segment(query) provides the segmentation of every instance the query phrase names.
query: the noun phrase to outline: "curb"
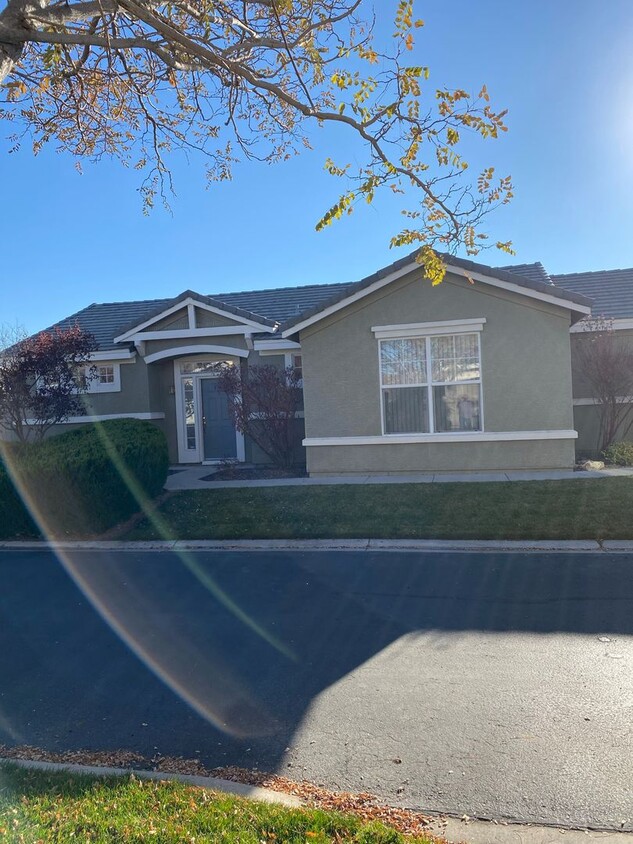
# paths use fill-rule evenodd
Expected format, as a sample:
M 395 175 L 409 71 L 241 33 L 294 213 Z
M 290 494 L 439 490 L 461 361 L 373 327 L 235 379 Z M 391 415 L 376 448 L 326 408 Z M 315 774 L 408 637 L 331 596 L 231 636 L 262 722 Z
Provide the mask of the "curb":
M 478 820 L 465 817 L 461 820 L 448 816 L 440 816 L 430 824 L 429 833 L 456 844 L 584 844 L 595 841 L 601 844 L 633 844 L 633 833 L 604 831 Z M 45 771 L 64 772 L 103 777 L 132 775 L 140 779 L 164 781 L 175 781 L 252 800 L 280 805 L 290 808 L 300 808 L 306 804 L 298 797 L 273 790 L 217 778 L 173 773 L 101 766 L 92 766 L 0 757 L 0 765 L 8 764 L 27 769 Z
M 602 844 L 633 844 L 633 832 L 604 831 L 500 822 L 471 819 L 460 820 L 452 817 L 446 817 L 430 826 L 430 833 L 442 837 L 452 844 L 513 844 L 587 844 L 587 842 L 598 842 Z
M 187 540 L 125 541 L 107 540 L 47 541 L 10 541 L 0 542 L 0 550 L 50 550 L 151 551 L 328 551 L 356 551 L 465 552 L 488 552 L 492 551 L 558 553 L 564 552 L 585 553 L 605 552 L 614 553 L 633 553 L 633 540 L 432 540 L 400 539 L 304 539 L 277 540 L 255 539 L 251 540 Z
M 257 801 L 281 805 L 292 808 L 300 807 L 305 804 L 298 797 L 269 789 L 212 777 L 201 776 L 164 772 L 100 766 L 89 766 L 70 763 L 57 763 L 42 761 L 0 757 L 0 765 L 9 764 L 28 769 L 44 771 L 65 772 L 102 777 L 115 776 L 119 777 L 132 775 L 140 779 L 164 781 L 175 781 Z

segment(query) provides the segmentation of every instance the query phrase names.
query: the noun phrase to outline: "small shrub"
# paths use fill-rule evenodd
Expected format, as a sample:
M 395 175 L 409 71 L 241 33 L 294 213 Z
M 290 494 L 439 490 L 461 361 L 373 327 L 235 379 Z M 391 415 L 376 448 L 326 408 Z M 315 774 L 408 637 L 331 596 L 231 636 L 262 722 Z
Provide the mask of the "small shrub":
M 606 462 L 611 464 L 623 466 L 633 466 L 633 442 L 620 442 L 610 445 L 603 453 Z
M 163 432 L 150 423 L 132 419 L 125 419 L 84 426 L 50 438 L 38 444 L 8 449 L 6 454 L 18 483 L 22 500 L 11 490 L 0 489 L 2 496 L 0 532 L 14 534 L 12 523 L 15 517 L 23 525 L 25 509 L 38 515 L 47 535 L 58 536 L 101 533 L 141 509 L 142 502 L 152 499 L 161 492 L 167 476 L 168 464 L 167 444 Z

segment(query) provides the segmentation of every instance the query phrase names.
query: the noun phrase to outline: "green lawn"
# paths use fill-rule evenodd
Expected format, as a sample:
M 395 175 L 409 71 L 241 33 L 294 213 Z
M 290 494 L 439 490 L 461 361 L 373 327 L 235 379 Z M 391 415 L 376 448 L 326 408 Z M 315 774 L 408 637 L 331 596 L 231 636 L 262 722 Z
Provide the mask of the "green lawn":
M 253 844 L 399 844 L 406 842 L 428 844 L 429 839 L 405 837 L 394 830 L 377 823 L 366 824 L 357 817 L 314 809 L 292 809 L 235 798 L 176 783 L 165 783 L 127 778 L 105 779 L 57 773 L 53 774 L 26 770 L 10 765 L 0 767 L 0 841 L 12 844 L 64 844 L 78 843 L 103 844 Z
M 143 520 L 122 539 L 339 538 L 540 539 L 572 539 L 633 538 L 633 478 L 489 483 L 468 483 L 252 488 L 185 491 L 175 494 L 160 507 L 154 520 Z

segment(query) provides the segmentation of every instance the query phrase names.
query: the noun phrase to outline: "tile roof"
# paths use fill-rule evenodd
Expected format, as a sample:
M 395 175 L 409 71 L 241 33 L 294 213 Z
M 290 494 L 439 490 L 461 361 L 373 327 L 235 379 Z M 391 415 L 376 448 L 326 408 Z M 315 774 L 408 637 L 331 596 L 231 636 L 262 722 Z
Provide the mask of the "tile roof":
M 327 284 L 216 294 L 211 297 L 198 297 L 203 300 L 208 298 L 220 307 L 225 306 L 226 311 L 268 323 L 283 322 L 331 298 L 337 293 L 349 288 L 354 283 Z M 107 351 L 121 348 L 121 344 L 114 344 L 113 339 L 133 327 L 155 316 L 175 303 L 180 297 L 136 301 L 105 303 L 95 303 L 61 320 L 51 327 L 67 328 L 76 324 L 95 336 L 99 350 Z M 194 296 L 199 295 L 186 291 Z
M 529 264 L 522 264 L 501 266 L 494 268 L 520 275 L 533 281 L 542 282 L 548 284 L 552 283 L 552 279 L 540 261 Z
M 113 342 L 114 337 L 119 335 L 132 320 L 139 324 L 145 320 L 159 308 L 167 308 L 173 299 L 165 299 L 93 304 L 65 318 L 51 327 L 68 328 L 78 324 L 80 328 L 93 334 L 96 340 L 98 349 L 102 351 L 124 348 Z
M 552 281 L 558 287 L 588 297 L 592 302 L 592 314 L 597 317 L 602 316 L 610 318 L 633 318 L 633 268 L 576 273 L 552 275 Z
M 469 260 L 455 257 L 449 254 L 438 253 L 446 263 L 480 275 L 485 275 L 539 292 L 554 295 L 561 299 L 566 300 L 572 305 L 590 306 L 590 301 L 583 296 L 560 288 L 554 292 L 552 282 L 538 279 L 532 279 L 507 268 L 496 268 Z M 417 250 L 353 284 L 344 291 L 336 294 L 329 300 L 315 307 L 288 321 L 282 326 L 282 330 L 288 331 L 297 324 L 344 299 L 349 295 L 362 290 L 412 263 L 417 254 Z M 521 268 L 530 267 L 534 275 L 536 265 L 516 265 Z
M 196 297 L 222 308 L 233 314 L 272 325 L 277 322 L 290 326 L 340 300 L 355 290 L 360 289 L 410 263 L 416 253 L 412 253 L 358 282 L 337 283 L 222 293 L 206 297 L 186 290 L 177 297 L 135 301 L 106 303 L 94 303 L 55 324 L 59 327 L 78 325 L 95 336 L 99 350 L 106 351 L 123 348 L 113 342 L 115 337 L 160 313 L 187 296 Z M 443 256 L 452 263 L 473 272 L 495 276 L 529 288 L 551 293 L 552 281 L 540 262 L 495 268 L 450 256 Z M 587 304 L 577 290 L 567 291 L 562 284 L 556 294 L 572 303 Z M 631 299 L 633 303 L 633 284 Z
M 336 295 L 344 292 L 354 286 L 354 282 L 302 286 L 298 287 L 286 287 L 252 291 L 218 294 L 214 297 L 226 303 L 235 305 L 280 322 L 285 322 L 296 316 L 321 305 Z

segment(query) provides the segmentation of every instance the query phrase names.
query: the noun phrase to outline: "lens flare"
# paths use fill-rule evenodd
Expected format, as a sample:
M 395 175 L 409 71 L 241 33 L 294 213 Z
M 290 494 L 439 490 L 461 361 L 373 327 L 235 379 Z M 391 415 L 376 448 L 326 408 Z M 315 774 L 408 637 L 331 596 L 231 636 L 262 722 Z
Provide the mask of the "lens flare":
M 11 457 L 11 449 L 0 443 L 3 459 L 12 480 L 32 518 L 63 567 L 103 619 L 135 655 L 164 683 L 200 715 L 217 728 L 237 738 L 271 735 L 280 726 L 221 655 L 221 642 L 217 648 L 207 643 L 204 649 L 172 624 L 165 622 L 166 615 L 142 583 L 131 583 L 129 569 L 123 582 L 117 575 L 119 562 L 133 552 L 116 550 L 105 565 L 94 561 L 62 539 L 45 512 L 36 490 L 29 488 Z M 176 562 L 198 582 L 209 596 L 256 636 L 288 660 L 297 661 L 294 652 L 240 607 L 187 549 L 171 548 Z M 118 452 L 103 426 L 96 421 L 95 426 L 107 454 L 143 513 L 163 539 L 174 543 L 175 538 Z M 8 726 L 1 725 L 12 735 Z

